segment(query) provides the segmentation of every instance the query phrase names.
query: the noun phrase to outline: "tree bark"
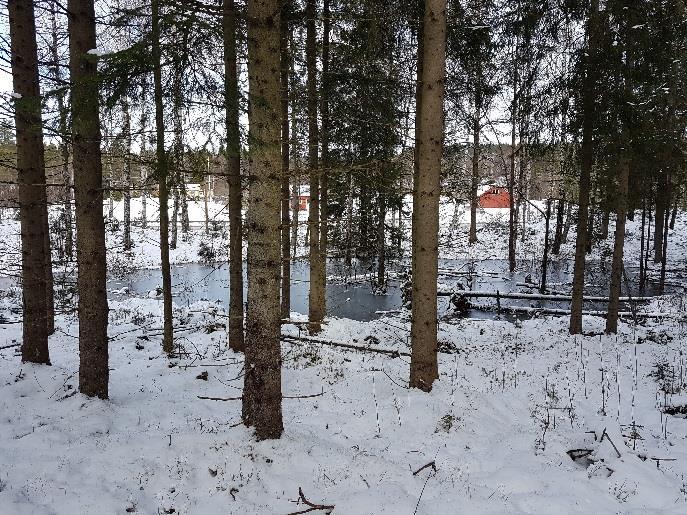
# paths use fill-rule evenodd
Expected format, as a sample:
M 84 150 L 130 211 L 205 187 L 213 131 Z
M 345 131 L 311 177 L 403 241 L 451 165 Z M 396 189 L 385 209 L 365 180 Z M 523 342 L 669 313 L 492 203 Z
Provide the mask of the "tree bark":
M 131 195 L 132 183 L 131 156 L 132 146 L 131 125 L 129 101 L 125 94 L 122 105 L 124 121 L 124 125 L 123 129 L 125 141 L 124 178 L 124 211 L 123 246 L 125 251 L 132 249 L 131 226 Z
M 382 169 L 382 176 L 380 192 L 378 194 L 377 205 L 378 203 L 377 238 L 377 287 L 383 290 L 386 286 L 386 240 L 385 221 L 387 209 L 386 202 L 386 190 L 384 178 L 384 172 Z
M 593 136 L 595 121 L 595 100 L 598 77 L 598 71 L 596 67 L 596 58 L 598 43 L 598 14 L 599 0 L 591 0 L 587 29 L 587 47 L 582 96 L 583 119 L 582 128 L 582 142 L 580 162 L 579 197 L 579 204 L 575 253 L 575 258 L 570 321 L 569 330 L 570 334 L 578 334 L 582 332 L 582 299 L 584 290 L 586 250 L 588 237 L 587 229 L 589 214 L 589 203 L 591 180 L 591 174 L 594 158 L 594 145 Z
M 60 88 L 57 92 L 58 126 L 60 137 L 60 146 L 62 179 L 64 183 L 63 201 L 64 205 L 63 216 L 65 232 L 65 240 L 64 247 L 65 255 L 68 261 L 73 261 L 74 241 L 72 207 L 72 185 L 71 172 L 69 163 L 70 153 L 68 139 L 68 108 L 66 104 L 64 91 Z M 62 73 L 59 58 L 59 41 L 57 29 L 57 8 L 56 1 L 52 0 L 50 6 L 51 28 L 51 42 L 50 49 L 53 62 L 52 70 L 55 83 L 59 86 L 62 82 Z
M 99 100 L 97 66 L 97 56 L 87 53 L 96 47 L 96 24 L 93 0 L 68 0 L 69 25 L 70 68 L 72 87 L 72 132 L 77 238 L 79 343 L 80 356 L 79 377 L 80 391 L 85 395 L 107 398 L 109 374 L 108 363 L 108 306 L 106 286 L 106 258 L 105 229 L 102 211 L 103 201 L 103 187 L 100 143 Z
M 667 255 L 668 236 L 669 226 L 669 211 L 670 210 L 666 209 L 665 214 L 665 218 L 663 227 L 664 231 L 662 242 L 661 264 L 659 286 L 659 292 L 662 296 L 665 292 L 665 279 L 666 275 Z
M 319 274 L 320 301 L 322 305 L 321 310 L 322 318 L 325 314 L 326 304 L 326 269 L 328 249 L 328 178 L 330 125 L 329 94 L 330 79 L 329 75 L 330 57 L 330 34 L 331 28 L 330 7 L 330 0 L 323 0 L 323 25 L 322 58 L 321 92 L 320 96 L 321 108 L 321 154 L 320 165 L 322 169 L 320 175 L 320 201 L 319 206 L 320 214 L 319 237 L 319 250 L 320 266 L 318 270 Z
M 626 217 L 628 200 L 628 186 L 630 170 L 630 161 L 627 155 L 621 157 L 620 168 L 620 173 L 618 181 L 618 190 L 616 200 L 616 221 L 614 247 L 612 262 L 612 267 L 609 291 L 609 296 L 608 313 L 606 321 L 606 333 L 617 333 L 619 301 L 623 271 L 623 254 L 625 238 Z
M 228 343 L 232 350 L 242 352 L 244 348 L 243 264 L 242 253 L 243 230 L 242 225 L 242 202 L 240 158 L 239 97 L 236 47 L 237 31 L 237 14 L 234 0 L 224 0 L 223 21 L 225 85 L 226 151 L 226 169 L 229 191 L 228 206 L 230 241 L 229 258 L 230 289 L 229 310 Z
M 353 242 L 352 238 L 353 220 L 353 182 L 352 171 L 347 171 L 347 177 L 346 181 L 347 185 L 346 223 L 345 250 L 345 265 L 349 270 L 352 265 L 352 248 Z
M 513 99 L 511 109 L 511 137 L 510 170 L 508 183 L 509 201 L 509 234 L 508 251 L 509 269 L 511 273 L 515 271 L 516 265 L 517 220 L 517 215 L 518 211 L 515 204 L 516 188 L 515 179 L 516 136 L 517 117 L 518 107 L 518 85 L 519 81 L 518 52 L 519 43 L 516 40 L 513 62 L 514 71 L 513 86 Z
M 139 170 L 140 179 L 141 213 L 141 225 L 142 229 L 147 229 L 147 197 L 148 193 L 147 176 L 147 142 L 148 138 L 147 131 L 148 122 L 147 99 L 147 80 L 145 77 L 142 82 L 141 101 L 141 116 L 140 120 L 141 138 L 141 152 L 140 150 L 141 164 Z
M 421 127 L 422 121 L 421 117 L 423 86 L 424 64 L 424 46 L 425 18 L 426 0 L 418 0 L 417 4 L 418 10 L 417 16 L 418 20 L 417 39 L 416 77 L 415 92 L 415 119 L 414 136 L 415 142 L 413 160 L 413 172 L 412 181 L 413 187 L 412 194 L 411 233 L 411 243 L 413 247 L 416 240 L 416 233 L 418 226 L 416 219 L 418 212 L 420 203 L 418 186 L 419 182 L 419 155 L 421 135 Z M 411 271 L 416 268 L 415 260 L 416 254 L 411 248 Z
M 673 207 L 671 213 L 669 223 L 669 228 L 670 230 L 674 230 L 677 215 L 679 204 L 679 196 L 678 191 L 676 191 L 675 198 L 673 203 Z
M 172 79 L 173 131 L 174 135 L 172 147 L 172 177 L 173 204 L 171 228 L 171 235 L 170 248 L 176 249 L 178 242 L 179 212 L 182 205 L 181 194 L 184 182 L 183 173 L 183 140 L 182 103 L 181 64 L 176 56 L 172 58 L 173 66 Z M 183 225 L 184 225 L 182 211 L 182 232 L 184 232 Z
M 481 78 L 481 68 L 478 62 L 477 68 L 475 86 L 475 96 L 473 126 L 473 142 L 472 171 L 470 197 L 470 216 L 469 243 L 474 245 L 477 241 L 476 218 L 477 214 L 478 200 L 479 174 L 480 146 L 480 134 L 481 130 L 480 121 L 482 105 Z
M 8 4 L 10 23 L 12 79 L 14 91 L 19 97 L 15 99 L 15 117 L 19 203 L 21 227 L 22 283 L 22 320 L 23 338 L 21 348 L 23 362 L 50 364 L 48 344 L 48 322 L 47 283 L 45 275 L 46 252 L 44 227 L 42 222 L 47 206 L 45 169 L 35 19 L 32 1 L 24 0 L 10 0 Z
M 317 61 L 316 0 L 307 0 L 305 13 L 306 19 L 306 52 L 308 131 L 308 163 L 310 179 L 310 200 L 308 217 L 310 277 L 309 286 L 309 330 L 311 334 L 317 334 L 321 329 L 321 324 L 325 314 L 325 269 L 320 247 L 320 176 L 318 151 L 319 147 L 318 120 Z
M 663 238 L 665 218 L 665 214 L 668 209 L 669 200 L 666 194 L 669 186 L 665 171 L 661 171 L 660 173 L 656 196 L 655 215 L 654 241 L 653 245 L 654 255 L 654 263 L 661 263 L 662 259 Z
M 282 259 L 281 282 L 281 317 L 287 320 L 290 316 L 290 300 L 291 248 L 290 235 L 291 228 L 290 217 L 290 141 L 289 108 L 289 76 L 290 68 L 289 49 L 288 45 L 290 31 L 286 17 L 288 4 L 287 0 L 281 0 L 280 38 L 280 54 L 281 64 L 280 73 L 281 95 L 281 245 Z
M 651 244 L 651 233 L 653 210 L 652 201 L 650 196 L 649 198 L 649 204 L 646 210 L 647 214 L 646 234 L 646 238 L 644 248 L 644 253 L 642 258 L 644 261 L 643 269 L 644 269 L 643 281 L 640 284 L 640 292 L 644 292 L 646 285 L 647 279 L 647 275 L 649 268 L 649 259 Z
M 297 254 L 298 242 L 299 218 L 300 209 L 299 205 L 300 201 L 300 176 L 297 128 L 297 105 L 295 101 L 297 84 L 294 61 L 297 50 L 292 33 L 289 33 L 289 44 L 291 51 L 291 57 L 289 61 L 289 81 L 290 85 L 289 92 L 291 100 L 291 109 L 290 150 L 292 158 L 293 174 L 291 188 L 291 209 L 293 218 L 291 226 L 291 255 L 295 258 Z
M 542 263 L 542 276 L 540 286 L 540 291 L 543 295 L 546 292 L 547 280 L 548 258 L 549 250 L 549 234 L 551 214 L 551 204 L 552 200 L 549 198 L 546 202 L 545 227 L 545 232 L 544 247 Z
M 568 201 L 566 210 L 564 226 L 562 236 L 562 242 L 563 244 L 567 243 L 569 234 L 570 227 L 572 222 L 572 213 L 573 203 Z
M 169 175 L 168 158 L 165 147 L 164 107 L 162 85 L 162 68 L 160 42 L 161 38 L 160 23 L 160 7 L 159 0 L 151 0 L 152 22 L 151 29 L 154 88 L 155 117 L 156 125 L 156 171 L 159 187 L 159 204 L 160 208 L 159 219 L 161 266 L 163 297 L 163 351 L 169 355 L 173 354 L 174 346 L 171 277 L 169 251 Z
M 587 238 L 585 251 L 587 255 L 592 252 L 593 246 L 596 240 L 594 232 L 595 220 L 597 214 L 595 206 L 593 197 L 590 198 L 590 202 L 588 211 L 589 213 L 587 221 Z
M 247 5 L 248 37 L 250 195 L 247 221 L 248 229 L 248 303 L 246 328 L 245 375 L 242 418 L 244 423 L 255 428 L 256 437 L 260 440 L 280 437 L 283 430 L 281 399 L 280 306 L 280 213 L 281 173 L 280 150 L 280 84 L 279 39 L 280 13 L 279 0 L 249 0 Z
M 209 225 L 210 221 L 208 199 L 209 201 L 209 190 L 210 168 L 210 157 L 208 154 L 206 162 L 206 171 L 202 178 L 202 191 L 203 197 L 204 219 L 204 228 L 205 234 L 210 234 L 210 229 Z
M 565 211 L 565 192 L 562 192 L 561 198 L 557 201 L 556 212 L 556 224 L 554 236 L 554 239 L 551 250 L 552 254 L 557 255 L 560 253 L 560 248 L 562 244 L 563 240 L 563 235 Z
M 644 263 L 645 239 L 646 219 L 646 200 L 644 196 L 642 198 L 642 207 L 641 230 L 640 255 L 639 270 L 639 287 L 640 291 L 643 291 L 644 278 L 645 274 Z
M 422 127 L 418 144 L 417 204 L 414 208 L 416 229 L 413 235 L 413 271 L 411 339 L 412 351 L 410 371 L 410 386 L 430 392 L 434 380 L 438 378 L 437 343 L 437 291 L 440 171 L 443 146 L 443 105 L 445 74 L 446 42 L 446 0 L 425 0 L 422 66 L 422 98 L 419 116 Z
M 603 206 L 602 213 L 602 217 L 600 233 L 600 240 L 607 240 L 609 233 L 610 213 L 610 209 L 608 205 Z

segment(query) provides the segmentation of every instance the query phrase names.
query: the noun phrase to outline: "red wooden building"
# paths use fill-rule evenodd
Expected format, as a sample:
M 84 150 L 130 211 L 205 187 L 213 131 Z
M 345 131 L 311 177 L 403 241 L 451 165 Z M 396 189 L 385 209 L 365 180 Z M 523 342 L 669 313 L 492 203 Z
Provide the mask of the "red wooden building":
M 510 196 L 507 188 L 503 187 L 493 186 L 480 195 L 478 205 L 482 208 L 509 208 L 510 204 Z
M 302 194 L 298 196 L 298 200 L 297 207 L 298 211 L 307 211 L 310 198 L 309 200 L 309 195 L 307 194 Z

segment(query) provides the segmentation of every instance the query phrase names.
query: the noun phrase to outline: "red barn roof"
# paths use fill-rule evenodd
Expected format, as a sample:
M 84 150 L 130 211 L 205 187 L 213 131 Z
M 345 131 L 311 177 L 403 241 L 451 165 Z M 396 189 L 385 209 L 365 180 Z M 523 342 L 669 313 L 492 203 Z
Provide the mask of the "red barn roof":
M 510 205 L 510 196 L 507 188 L 494 186 L 490 188 L 479 197 L 479 207 L 484 208 L 508 208 Z

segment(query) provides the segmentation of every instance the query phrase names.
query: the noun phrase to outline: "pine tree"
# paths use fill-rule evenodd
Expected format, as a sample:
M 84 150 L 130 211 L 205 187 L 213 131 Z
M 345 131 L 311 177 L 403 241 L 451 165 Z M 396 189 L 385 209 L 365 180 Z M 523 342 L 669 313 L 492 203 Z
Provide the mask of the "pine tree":
M 325 315 L 325 257 L 321 254 L 320 239 L 320 188 L 319 145 L 318 108 L 317 61 L 316 0 L 306 0 L 306 58 L 307 80 L 308 150 L 308 165 L 310 176 L 310 192 L 308 218 L 310 275 L 309 288 L 309 331 L 314 334 L 319 332 Z
M 230 239 L 229 259 L 230 285 L 228 336 L 229 346 L 236 351 L 244 351 L 243 275 L 242 237 L 242 204 L 240 160 L 239 98 L 236 43 L 237 37 L 237 16 L 234 0 L 224 0 L 223 11 L 223 31 L 224 47 L 226 150 L 226 170 L 229 189 L 228 207 Z
M 173 323 L 170 261 L 169 252 L 169 216 L 168 212 L 169 192 L 169 175 L 168 158 L 165 146 L 164 102 L 163 97 L 162 82 L 161 29 L 160 25 L 161 17 L 161 9 L 160 0 L 151 0 L 151 49 L 153 69 L 153 78 L 155 113 L 156 141 L 156 168 L 155 173 L 159 187 L 159 221 L 163 306 L 163 351 L 171 355 L 174 349 Z
M 582 332 L 582 314 L 584 287 L 586 250 L 589 236 L 588 231 L 589 203 L 591 184 L 591 176 L 594 159 L 595 99 L 598 86 L 597 54 L 599 37 L 599 4 L 598 0 L 591 0 L 587 17 L 587 26 L 586 31 L 587 43 L 583 60 L 584 66 L 584 76 L 581 93 L 582 141 L 580 153 L 580 166 L 576 245 L 570 321 L 569 330 L 570 334 L 578 334 Z
M 254 427 L 258 440 L 279 438 L 283 430 L 281 402 L 280 289 L 280 215 L 281 173 L 280 140 L 280 65 L 279 58 L 280 36 L 280 8 L 278 0 L 249 0 L 247 5 L 248 37 L 249 113 L 249 153 L 250 185 L 247 221 L 248 235 L 248 302 L 246 324 L 245 373 L 242 416 L 245 424 Z
M 280 54 L 281 66 L 280 75 L 281 97 L 281 161 L 282 165 L 281 194 L 281 247 L 282 257 L 281 280 L 281 318 L 286 319 L 290 318 L 290 300 L 291 246 L 290 191 L 290 151 L 289 86 L 290 56 L 289 48 L 290 30 L 288 19 L 290 3 L 286 0 L 282 0 L 280 27 Z M 294 216 L 297 221 L 297 213 L 294 209 Z
M 438 241 L 439 223 L 440 171 L 443 147 L 444 130 L 443 121 L 443 105 L 445 74 L 446 22 L 446 0 L 425 0 L 422 65 L 422 98 L 419 114 L 421 129 L 417 155 L 418 163 L 417 182 L 413 185 L 418 203 L 412 207 L 415 213 L 413 222 L 417 227 L 413 233 L 413 270 L 411 336 L 412 354 L 410 370 L 410 386 L 430 391 L 434 380 L 438 379 L 437 306 Z
M 8 4 L 10 27 L 13 84 L 15 96 L 15 117 L 19 198 L 21 229 L 23 333 L 22 350 L 22 361 L 27 362 L 50 364 L 48 344 L 49 323 L 47 282 L 45 273 L 46 253 L 45 239 L 50 237 L 45 233 L 43 220 L 47 215 L 46 181 L 43 145 L 43 134 L 35 21 L 33 3 L 28 0 L 10 0 Z
M 95 13 L 93 0 L 68 0 L 69 21 L 70 68 L 72 87 L 72 137 L 77 238 L 79 341 L 80 358 L 79 375 L 79 390 L 86 395 L 107 398 L 109 377 L 108 358 L 108 306 L 106 284 L 106 256 L 104 219 L 102 214 L 103 190 L 100 138 L 100 132 Z

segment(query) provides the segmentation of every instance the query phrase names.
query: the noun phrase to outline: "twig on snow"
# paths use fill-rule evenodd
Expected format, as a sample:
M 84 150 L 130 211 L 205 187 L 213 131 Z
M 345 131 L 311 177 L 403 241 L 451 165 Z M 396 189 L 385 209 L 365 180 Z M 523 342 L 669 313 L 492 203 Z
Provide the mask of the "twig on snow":
M 600 440 L 601 443 L 603 441 L 604 437 L 610 442 L 617 454 L 618 459 L 619 458 L 621 457 L 621 453 L 611 439 L 606 430 L 606 428 L 604 428 Z
M 305 497 L 301 487 L 299 487 L 299 498 L 297 502 L 301 502 L 310 508 L 304 510 L 292 512 L 287 515 L 298 515 L 315 511 L 319 510 L 323 510 L 329 513 L 335 508 L 335 505 L 317 504 L 310 501 Z
M 197 398 L 202 400 L 225 401 L 231 401 L 242 400 L 243 396 L 235 397 L 227 397 L 225 398 L 219 397 L 197 396 Z M 321 393 L 305 395 L 289 396 L 282 396 L 282 399 L 305 399 L 319 397 L 324 395 L 324 390 L 322 389 Z
M 423 470 L 430 467 L 436 472 L 437 471 L 436 466 L 435 460 L 432 461 L 424 465 L 415 471 L 413 473 L 414 476 L 417 475 Z
M 231 401 L 242 400 L 243 396 L 235 397 L 230 397 L 224 398 L 218 397 L 198 396 L 197 397 L 197 398 L 203 400 L 224 401 Z

